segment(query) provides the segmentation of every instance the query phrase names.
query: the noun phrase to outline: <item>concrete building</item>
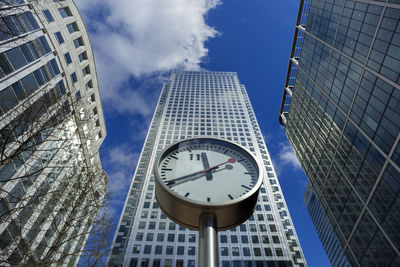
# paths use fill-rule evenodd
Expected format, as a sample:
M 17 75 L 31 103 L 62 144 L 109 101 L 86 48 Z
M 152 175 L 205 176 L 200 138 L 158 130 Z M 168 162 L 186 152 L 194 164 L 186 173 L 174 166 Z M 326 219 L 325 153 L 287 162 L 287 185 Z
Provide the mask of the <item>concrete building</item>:
M 351 266 L 400 266 L 400 260 L 400 136 L 399 132 L 400 126 L 400 5 L 398 1 L 307 0 L 301 1 L 285 85 L 279 118 L 315 193 L 333 229 Z M 327 251 L 328 255 L 333 251 Z
M 58 1 L 36 1 L 15 0 L 0 2 L 0 158 L 0 266 L 25 264 L 64 265 L 74 266 L 79 257 L 79 251 L 85 243 L 94 217 L 105 192 L 108 179 L 101 167 L 98 149 L 105 137 L 106 132 L 99 92 L 94 60 L 89 38 L 80 14 L 72 0 Z
M 211 136 L 233 141 L 246 147 L 262 160 L 266 170 L 266 176 L 260 191 L 259 201 L 253 216 L 246 223 L 227 231 L 219 232 L 219 253 L 220 266 L 307 266 L 275 172 L 244 85 L 241 85 L 235 72 L 218 72 L 193 71 L 189 72 L 173 72 L 168 82 L 164 84 L 141 154 L 120 219 L 107 266 L 197 266 L 198 250 L 198 232 L 180 227 L 170 220 L 159 210 L 154 194 L 154 185 L 153 164 L 158 152 L 171 143 L 186 138 L 200 136 Z

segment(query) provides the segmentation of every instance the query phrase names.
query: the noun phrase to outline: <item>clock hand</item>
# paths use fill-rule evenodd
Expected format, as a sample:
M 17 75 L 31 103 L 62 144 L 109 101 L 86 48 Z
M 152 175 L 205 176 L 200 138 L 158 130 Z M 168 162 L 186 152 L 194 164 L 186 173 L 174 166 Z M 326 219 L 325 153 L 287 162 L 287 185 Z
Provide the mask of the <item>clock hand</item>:
M 204 168 L 206 169 L 210 168 L 209 162 L 207 156 L 207 155 L 204 151 L 202 154 L 201 152 L 201 157 L 203 165 Z M 211 171 L 209 170 L 210 171 L 206 171 L 206 179 L 208 180 L 212 180 L 213 177 Z
M 189 178 L 195 176 L 199 174 L 205 173 L 205 172 L 213 170 L 218 168 L 218 167 L 228 163 L 234 163 L 237 161 L 233 158 L 229 158 L 228 161 L 224 162 L 209 168 L 186 175 L 180 177 L 167 181 L 166 180 L 166 185 L 171 185 L 178 181 Z

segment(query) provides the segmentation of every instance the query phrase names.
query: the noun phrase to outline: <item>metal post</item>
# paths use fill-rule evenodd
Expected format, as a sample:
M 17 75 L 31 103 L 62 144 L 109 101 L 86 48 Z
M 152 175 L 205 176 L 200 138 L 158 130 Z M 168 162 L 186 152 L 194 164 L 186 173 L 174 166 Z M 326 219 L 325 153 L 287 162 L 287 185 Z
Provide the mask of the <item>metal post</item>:
M 216 216 L 210 213 L 200 215 L 199 228 L 199 267 L 219 267 L 218 254 L 217 226 Z

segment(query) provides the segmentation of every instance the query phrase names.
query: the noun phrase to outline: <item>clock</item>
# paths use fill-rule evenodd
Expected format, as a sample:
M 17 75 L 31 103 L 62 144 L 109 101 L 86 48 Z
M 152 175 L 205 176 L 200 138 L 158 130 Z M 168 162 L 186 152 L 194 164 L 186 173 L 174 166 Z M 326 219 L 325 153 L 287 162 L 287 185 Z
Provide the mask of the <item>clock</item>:
M 257 202 L 258 193 L 264 173 L 261 163 L 250 151 L 240 145 L 221 139 L 206 137 L 198 137 L 184 140 L 174 143 L 163 150 L 157 158 L 154 166 L 156 198 L 160 207 L 167 215 L 171 219 L 179 224 L 194 230 L 199 230 L 199 219 L 202 214 L 209 213 L 215 215 L 218 230 L 223 230 L 231 228 L 242 223 L 250 217 L 254 210 Z

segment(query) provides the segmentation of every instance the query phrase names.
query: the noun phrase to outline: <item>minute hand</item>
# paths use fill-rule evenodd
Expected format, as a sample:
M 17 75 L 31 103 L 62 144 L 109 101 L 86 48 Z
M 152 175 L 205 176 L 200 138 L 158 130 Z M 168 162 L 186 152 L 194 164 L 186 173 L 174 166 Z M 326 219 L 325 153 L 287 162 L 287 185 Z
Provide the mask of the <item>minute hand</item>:
M 166 182 L 166 185 L 171 185 L 178 181 L 186 179 L 206 172 L 209 171 L 216 169 L 220 166 L 229 163 L 234 163 L 237 161 L 233 158 L 231 158 L 224 162 L 209 168 L 195 172 L 190 174 L 173 179 Z

